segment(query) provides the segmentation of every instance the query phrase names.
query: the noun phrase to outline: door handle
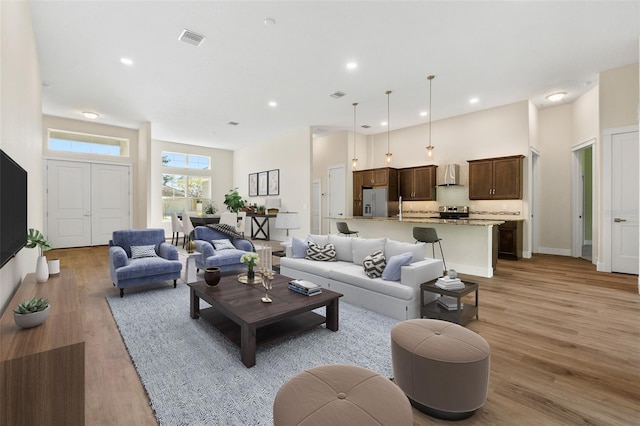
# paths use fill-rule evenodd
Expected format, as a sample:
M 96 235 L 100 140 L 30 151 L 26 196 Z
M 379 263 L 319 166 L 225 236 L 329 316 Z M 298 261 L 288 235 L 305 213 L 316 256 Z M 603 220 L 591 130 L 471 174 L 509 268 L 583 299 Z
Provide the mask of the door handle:
M 614 218 L 614 222 L 618 223 L 621 222 L 626 222 L 626 219 L 618 218 Z

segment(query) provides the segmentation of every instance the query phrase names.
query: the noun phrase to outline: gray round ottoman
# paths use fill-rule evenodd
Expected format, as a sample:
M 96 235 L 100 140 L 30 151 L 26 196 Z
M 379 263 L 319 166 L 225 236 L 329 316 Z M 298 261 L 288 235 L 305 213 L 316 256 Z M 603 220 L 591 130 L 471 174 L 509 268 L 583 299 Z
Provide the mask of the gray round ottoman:
M 444 321 L 425 319 L 415 319 L 399 323 L 391 330 L 392 358 L 393 370 L 396 384 L 403 390 L 417 409 L 435 417 L 451 420 L 467 418 L 485 403 L 488 386 L 490 359 L 490 349 L 488 343 L 478 334 L 459 325 Z
M 330 425 L 334 426 L 373 425 L 413 425 L 412 409 L 409 401 L 401 389 L 388 379 L 377 373 L 364 368 L 348 365 L 327 365 L 306 370 L 289 379 L 279 390 L 274 401 L 273 412 L 274 426 L 301 425 Z

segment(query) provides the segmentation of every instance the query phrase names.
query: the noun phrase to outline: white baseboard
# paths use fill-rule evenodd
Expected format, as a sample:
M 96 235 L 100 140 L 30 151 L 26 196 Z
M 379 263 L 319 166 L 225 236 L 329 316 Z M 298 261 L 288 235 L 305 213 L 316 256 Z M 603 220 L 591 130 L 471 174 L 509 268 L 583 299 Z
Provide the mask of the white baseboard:
M 528 259 L 530 259 L 532 256 L 532 252 L 530 251 L 523 251 L 522 253 L 522 257 Z
M 563 256 L 571 256 L 571 250 L 569 249 L 550 248 L 546 247 L 538 247 L 538 252 L 542 254 L 558 255 Z

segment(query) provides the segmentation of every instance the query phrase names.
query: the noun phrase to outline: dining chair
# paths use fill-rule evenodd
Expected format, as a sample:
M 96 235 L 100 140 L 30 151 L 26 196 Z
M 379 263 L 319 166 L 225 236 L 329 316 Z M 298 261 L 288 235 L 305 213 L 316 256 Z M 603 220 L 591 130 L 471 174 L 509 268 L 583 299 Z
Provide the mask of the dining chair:
M 245 232 L 245 225 L 247 213 L 245 212 L 238 212 L 237 216 L 237 220 L 236 227 L 237 232 L 244 236 Z
M 235 229 L 237 229 L 238 221 L 238 215 L 237 213 L 229 212 L 222 212 L 220 218 L 220 224 L 225 224 L 231 226 Z
M 183 248 L 186 247 L 186 243 L 191 240 L 191 234 L 194 229 L 193 223 L 189 214 L 189 212 L 188 212 L 182 217 L 184 217 L 183 222 L 183 231 L 184 235 L 183 242 Z
M 177 246 L 179 240 L 179 236 L 180 232 L 184 232 L 184 228 L 183 223 L 177 216 L 176 212 L 171 213 L 172 235 L 171 245 L 176 245 Z M 174 240 L 175 240 L 175 244 L 174 244 Z

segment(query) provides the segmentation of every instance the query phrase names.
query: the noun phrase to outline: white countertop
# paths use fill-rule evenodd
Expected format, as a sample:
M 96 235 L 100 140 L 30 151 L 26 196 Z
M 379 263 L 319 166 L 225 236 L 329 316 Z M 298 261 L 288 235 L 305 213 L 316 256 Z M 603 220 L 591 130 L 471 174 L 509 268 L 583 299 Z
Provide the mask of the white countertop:
M 390 222 L 413 223 L 421 223 L 440 224 L 453 225 L 476 226 L 492 226 L 499 225 L 510 219 L 501 220 L 491 219 L 446 219 L 422 217 L 409 217 L 403 216 L 402 220 L 390 217 L 330 217 L 327 219 L 338 220 L 358 220 L 371 221 Z

